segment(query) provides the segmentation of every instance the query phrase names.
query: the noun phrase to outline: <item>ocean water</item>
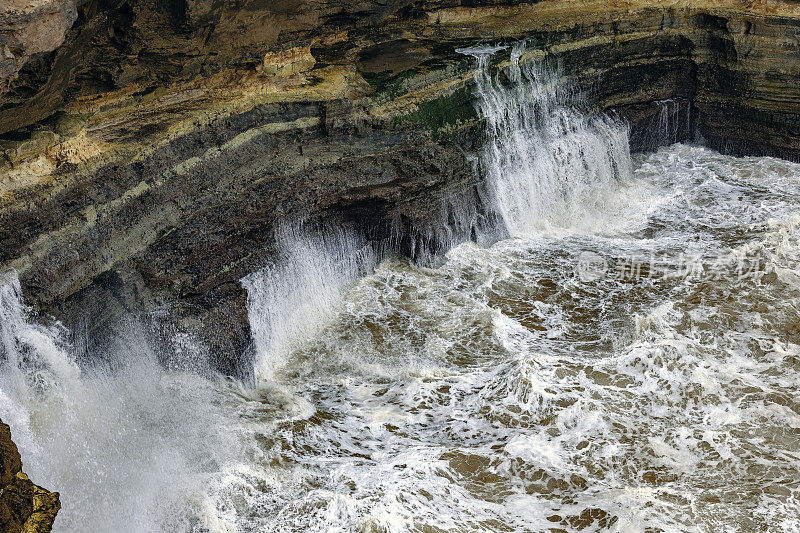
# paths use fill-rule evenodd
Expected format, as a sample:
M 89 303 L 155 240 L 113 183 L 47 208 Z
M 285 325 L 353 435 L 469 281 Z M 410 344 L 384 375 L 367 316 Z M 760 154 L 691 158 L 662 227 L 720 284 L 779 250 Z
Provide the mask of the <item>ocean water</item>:
M 283 251 L 277 263 L 244 278 L 254 339 L 256 385 L 241 384 L 202 370 L 168 371 L 157 364 L 158 349 L 135 321 L 120 328 L 118 344 L 106 358 L 116 364 L 80 368 L 67 331 L 31 318 L 12 272 L 0 286 L 0 418 L 10 424 L 30 478 L 63 496 L 56 531 L 184 531 L 207 532 L 292 531 L 426 532 L 453 531 L 786 532 L 800 527 L 800 165 L 773 158 L 734 158 L 697 145 L 673 144 L 650 154 L 629 155 L 626 127 L 611 118 L 586 114 L 579 96 L 560 84 L 557 70 L 526 60 L 519 46 L 502 84 L 486 68 L 491 49 L 474 49 L 480 111 L 487 119 L 489 141 L 481 158 L 489 198 L 510 237 L 487 247 L 463 242 L 428 268 L 394 256 L 378 257 L 361 237 L 337 228 L 313 235 L 295 227 L 278 232 Z

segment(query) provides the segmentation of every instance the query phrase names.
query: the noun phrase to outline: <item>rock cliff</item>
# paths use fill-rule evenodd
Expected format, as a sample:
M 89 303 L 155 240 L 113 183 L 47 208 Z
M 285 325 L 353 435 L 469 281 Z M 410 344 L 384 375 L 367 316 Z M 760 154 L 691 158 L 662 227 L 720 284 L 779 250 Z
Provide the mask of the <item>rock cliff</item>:
M 595 110 L 616 113 L 631 123 L 633 147 L 643 149 L 697 135 L 718 149 L 800 158 L 800 5 L 790 2 L 591 0 L 522 2 L 511 0 L 187 0 L 165 3 L 153 0 L 15 1 L 0 10 L 0 232 L 0 267 L 18 269 L 29 300 L 42 310 L 69 321 L 83 314 L 99 339 L 103 328 L 125 313 L 170 315 L 179 328 L 194 332 L 212 349 L 220 369 L 232 372 L 249 341 L 240 277 L 262 265 L 271 252 L 273 227 L 285 220 L 327 218 L 358 227 L 375 240 L 392 239 L 394 249 L 415 257 L 447 246 L 452 239 L 468 238 L 489 217 L 478 197 L 479 176 L 470 157 L 481 144 L 482 127 L 473 105 L 473 59 L 455 51 L 461 46 L 522 40 L 563 64 L 564 74 L 586 93 Z M 651 133 L 665 107 L 675 116 L 674 135 L 665 140 Z M 499 54 L 494 68 L 501 70 L 508 55 Z M 49 13 L 38 25 L 37 10 Z
M 41 533 L 50 531 L 60 506 L 59 494 L 50 492 L 34 484 L 30 480 L 22 471 L 22 465 L 20 455 L 11 437 L 9 426 L 0 421 L 0 531 L 7 533 Z

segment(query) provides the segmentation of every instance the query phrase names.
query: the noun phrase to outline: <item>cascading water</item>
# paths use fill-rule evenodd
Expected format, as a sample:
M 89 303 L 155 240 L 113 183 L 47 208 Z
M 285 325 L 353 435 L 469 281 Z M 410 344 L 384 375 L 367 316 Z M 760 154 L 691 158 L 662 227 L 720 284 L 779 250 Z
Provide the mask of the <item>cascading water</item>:
M 479 52 L 479 100 L 490 142 L 481 160 L 493 204 L 513 237 L 486 247 L 468 243 L 454 247 L 437 268 L 425 268 L 396 257 L 379 259 L 364 240 L 343 230 L 303 231 L 294 226 L 278 231 L 279 261 L 245 278 L 260 386 L 252 390 L 204 372 L 178 372 L 157 366 L 154 348 L 134 325 L 122 329 L 116 353 L 103 355 L 119 364 L 79 368 L 61 327 L 38 325 L 21 302 L 19 283 L 12 277 L 0 284 L 1 417 L 11 425 L 32 478 L 62 495 L 57 532 L 136 531 L 248 532 L 253 531 L 775 531 L 800 531 L 800 336 L 800 165 L 770 158 L 732 158 L 700 147 L 677 145 L 630 158 L 623 127 L 608 118 L 582 116 L 554 77 L 515 49 L 505 85 L 490 78 L 487 53 Z
M 681 127 L 688 129 L 690 122 L 690 116 L 691 106 L 686 102 L 676 99 L 667 99 L 654 102 L 658 105 L 659 111 L 657 117 L 658 123 L 656 131 L 659 144 L 671 144 L 679 140 L 681 132 Z
M 692 138 L 694 128 L 692 122 L 692 105 L 690 100 L 680 97 L 654 101 L 657 110 L 651 119 L 648 130 L 642 134 L 642 138 L 639 142 L 642 150 L 652 151 L 657 150 L 659 146 L 664 146 Z
M 509 63 L 503 71 L 507 80 L 506 84 L 500 81 L 500 75 L 489 66 L 496 48 L 466 50 L 477 58 L 479 64 L 475 74 L 479 109 L 486 122 L 487 141 L 482 158 L 492 204 L 498 211 L 511 235 L 522 236 L 549 226 L 570 226 L 593 225 L 597 214 L 607 211 L 606 203 L 615 200 L 613 192 L 621 182 L 629 182 L 633 173 L 626 126 L 604 115 L 588 116 L 575 109 L 581 97 L 559 82 L 559 71 L 531 53 L 526 54 L 524 45 L 515 45 L 511 50 Z

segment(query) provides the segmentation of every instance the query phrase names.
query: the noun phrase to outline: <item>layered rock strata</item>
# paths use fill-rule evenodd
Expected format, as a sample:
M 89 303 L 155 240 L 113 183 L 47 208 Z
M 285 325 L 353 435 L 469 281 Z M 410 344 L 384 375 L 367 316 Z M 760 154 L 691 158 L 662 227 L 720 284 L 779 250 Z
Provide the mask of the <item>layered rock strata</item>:
M 241 277 L 269 259 L 275 225 L 305 218 L 327 218 L 357 227 L 376 241 L 390 241 L 394 250 L 416 257 L 468 237 L 492 215 L 482 206 L 475 156 L 481 144 L 482 127 L 473 105 L 473 59 L 455 50 L 478 43 L 508 43 L 520 40 L 562 65 L 564 76 L 587 95 L 590 111 L 614 112 L 631 124 L 633 148 L 647 149 L 698 134 L 713 147 L 743 153 L 768 153 L 800 159 L 800 49 L 800 7 L 787 1 L 749 4 L 734 1 L 666 2 L 459 0 L 305 0 L 161 3 L 150 0 L 100 1 L 78 2 L 75 21 L 54 50 L 29 44 L 2 73 L 0 104 L 0 266 L 18 270 L 30 302 L 68 322 L 80 316 L 98 331 L 126 313 L 170 315 L 181 329 L 195 332 L 210 347 L 221 369 L 232 372 L 249 341 Z M 666 137 L 656 130 L 667 112 L 674 131 Z M 502 72 L 508 51 L 498 53 L 493 67 Z M 6 26 L 0 26 L 0 38 L 10 43 Z

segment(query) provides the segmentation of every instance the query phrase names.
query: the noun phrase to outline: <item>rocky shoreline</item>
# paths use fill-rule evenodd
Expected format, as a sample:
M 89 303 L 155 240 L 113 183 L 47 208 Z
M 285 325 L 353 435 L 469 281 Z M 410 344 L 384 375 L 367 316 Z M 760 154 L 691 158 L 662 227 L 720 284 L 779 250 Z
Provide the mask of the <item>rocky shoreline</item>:
M 204 341 L 222 372 L 234 373 L 250 342 L 241 277 L 265 264 L 273 250 L 273 228 L 288 221 L 327 220 L 356 227 L 374 241 L 392 242 L 392 250 L 414 257 L 448 247 L 448 241 L 469 238 L 475 224 L 488 217 L 479 200 L 480 179 L 472 157 L 481 145 L 482 127 L 473 105 L 473 59 L 455 50 L 472 44 L 527 41 L 530 49 L 560 62 L 565 76 L 585 93 L 593 111 L 614 113 L 630 123 L 634 149 L 652 149 L 664 141 L 651 132 L 666 104 L 678 118 L 672 141 L 698 136 L 712 147 L 739 154 L 770 154 L 800 160 L 800 74 L 800 5 L 791 2 L 745 3 L 735 1 L 663 2 L 460 0 L 385 0 L 374 2 L 319 0 L 243 1 L 224 4 L 188 0 L 167 8 L 154 1 L 17 0 L 0 12 L 0 76 L 0 269 L 15 268 L 31 305 L 72 325 L 83 319 L 92 340 L 101 344 L 104 330 L 126 315 L 171 317 L 160 329 L 187 331 Z M 468 226 L 455 227 L 453 211 L 471 209 Z M 499 53 L 495 66 L 501 72 L 508 53 Z

